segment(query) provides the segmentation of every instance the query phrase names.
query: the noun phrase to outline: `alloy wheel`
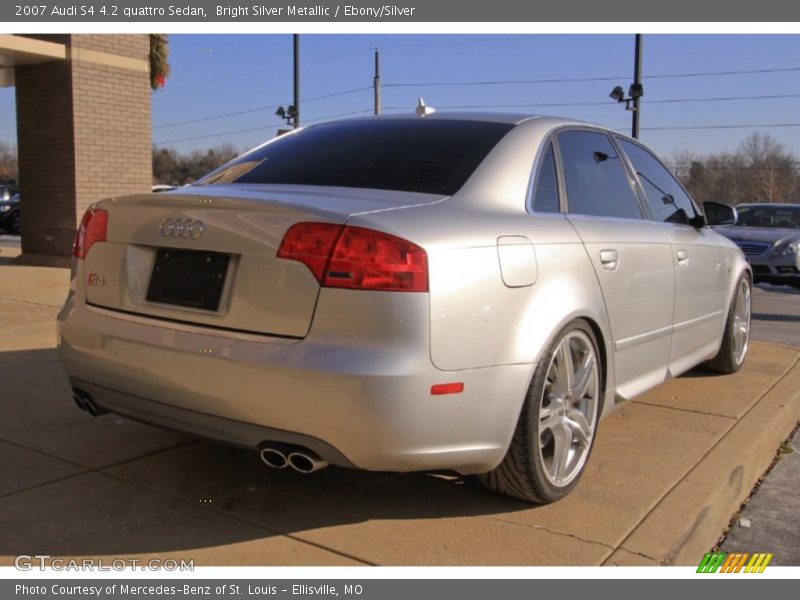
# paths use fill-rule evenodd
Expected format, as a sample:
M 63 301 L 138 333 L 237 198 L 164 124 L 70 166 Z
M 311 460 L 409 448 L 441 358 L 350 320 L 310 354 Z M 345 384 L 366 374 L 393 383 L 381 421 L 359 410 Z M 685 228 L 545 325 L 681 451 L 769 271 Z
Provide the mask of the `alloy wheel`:
M 593 343 L 586 333 L 576 330 L 568 333 L 559 343 L 551 359 L 541 400 L 538 425 L 539 451 L 546 477 L 551 484 L 558 487 L 569 485 L 580 473 L 588 456 L 597 423 L 600 387 L 599 364 Z

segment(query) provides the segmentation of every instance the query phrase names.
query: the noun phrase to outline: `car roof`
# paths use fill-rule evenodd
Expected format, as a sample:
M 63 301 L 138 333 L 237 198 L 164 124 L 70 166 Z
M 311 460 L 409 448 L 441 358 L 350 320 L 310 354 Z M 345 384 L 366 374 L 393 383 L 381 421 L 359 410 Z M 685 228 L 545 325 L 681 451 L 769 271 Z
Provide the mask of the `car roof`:
M 518 125 L 526 121 L 541 120 L 546 120 L 556 124 L 560 123 L 567 124 L 590 124 L 579 120 L 569 118 L 521 113 L 491 112 L 465 111 L 437 111 L 421 117 L 412 112 L 406 113 L 395 113 L 357 117 L 350 120 L 371 120 L 375 119 L 386 120 L 451 120 L 485 122 L 502 123 L 513 125 Z

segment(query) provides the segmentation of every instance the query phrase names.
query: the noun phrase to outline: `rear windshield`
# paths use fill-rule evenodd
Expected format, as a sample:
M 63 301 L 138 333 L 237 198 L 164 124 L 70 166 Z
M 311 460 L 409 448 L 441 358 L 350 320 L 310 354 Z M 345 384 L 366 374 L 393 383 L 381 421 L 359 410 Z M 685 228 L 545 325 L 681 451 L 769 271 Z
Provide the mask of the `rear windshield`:
M 289 184 L 351 187 L 451 195 L 458 191 L 489 152 L 513 126 L 507 124 L 475 121 L 421 119 L 417 120 L 399 119 L 344 121 L 317 125 L 284 137 L 224 165 L 201 180 L 197 184 L 239 183 Z

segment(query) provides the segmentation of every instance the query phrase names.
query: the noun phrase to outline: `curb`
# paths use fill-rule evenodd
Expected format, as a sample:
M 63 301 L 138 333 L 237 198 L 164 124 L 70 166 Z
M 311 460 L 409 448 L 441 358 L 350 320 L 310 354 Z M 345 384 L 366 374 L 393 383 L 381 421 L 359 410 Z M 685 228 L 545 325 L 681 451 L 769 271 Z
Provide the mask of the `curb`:
M 776 450 L 797 425 L 800 415 L 800 353 L 791 366 L 745 413 L 670 491 L 666 494 L 605 561 L 605 565 L 677 565 L 696 566 L 702 558 L 718 541 L 730 520 L 772 462 Z

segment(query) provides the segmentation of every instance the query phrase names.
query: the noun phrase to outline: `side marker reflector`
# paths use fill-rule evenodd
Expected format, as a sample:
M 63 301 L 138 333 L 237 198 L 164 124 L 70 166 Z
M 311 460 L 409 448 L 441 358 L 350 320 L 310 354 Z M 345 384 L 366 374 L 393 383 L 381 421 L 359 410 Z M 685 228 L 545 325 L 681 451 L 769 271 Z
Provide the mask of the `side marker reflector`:
M 436 384 L 431 387 L 431 395 L 436 395 L 455 394 L 463 392 L 464 388 L 464 384 L 461 382 L 457 382 L 453 383 Z

